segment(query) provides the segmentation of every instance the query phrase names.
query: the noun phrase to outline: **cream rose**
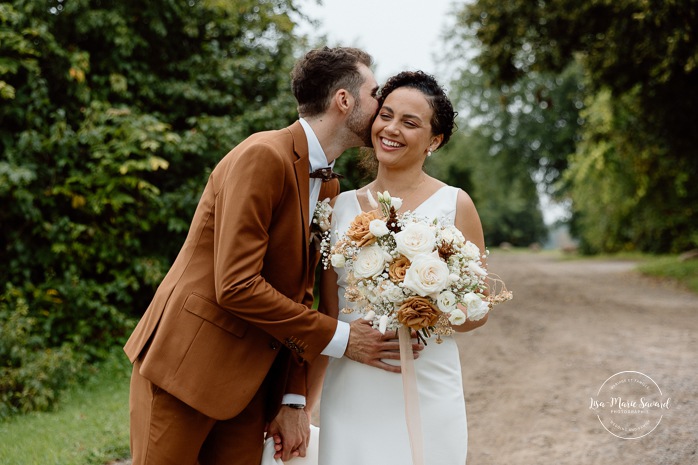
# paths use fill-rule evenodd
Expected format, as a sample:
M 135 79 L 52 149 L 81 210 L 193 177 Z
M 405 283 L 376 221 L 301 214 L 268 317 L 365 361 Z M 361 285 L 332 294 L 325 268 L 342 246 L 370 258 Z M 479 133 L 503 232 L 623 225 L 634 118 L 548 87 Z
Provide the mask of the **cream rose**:
M 440 310 L 447 313 L 451 312 L 456 309 L 457 300 L 456 296 L 453 292 L 449 291 L 442 291 L 438 296 L 437 301 L 437 305 Z
M 430 254 L 420 254 L 415 256 L 410 267 L 405 274 L 404 286 L 423 297 L 430 296 L 436 297 L 449 284 L 449 269 L 445 262 L 440 260 L 437 251 Z
M 377 237 L 381 237 L 386 235 L 390 232 L 384 220 L 380 219 L 373 219 L 369 224 L 369 229 L 370 233 Z
M 449 318 L 448 317 L 450 323 L 455 326 L 462 325 L 466 320 L 466 315 L 459 309 L 455 309 L 450 313 Z
M 396 247 L 398 251 L 412 261 L 417 254 L 426 254 L 432 252 L 435 246 L 435 236 L 433 230 L 427 225 L 420 223 L 409 223 L 403 230 L 395 234 Z
M 353 273 L 358 278 L 369 278 L 377 275 L 384 271 L 387 253 L 378 245 L 371 245 L 360 250 L 354 260 L 353 267 Z
M 331 263 L 334 268 L 342 268 L 344 267 L 346 262 L 346 258 L 341 254 L 333 254 L 331 257 Z
M 401 198 L 397 197 L 391 197 L 391 205 L 396 211 L 400 209 L 402 205 L 403 201 Z
M 475 293 L 471 292 L 463 296 L 463 304 L 467 309 L 467 318 L 472 321 L 477 321 L 483 318 L 487 314 L 489 310 L 489 306 L 487 302 L 483 301 L 481 297 Z

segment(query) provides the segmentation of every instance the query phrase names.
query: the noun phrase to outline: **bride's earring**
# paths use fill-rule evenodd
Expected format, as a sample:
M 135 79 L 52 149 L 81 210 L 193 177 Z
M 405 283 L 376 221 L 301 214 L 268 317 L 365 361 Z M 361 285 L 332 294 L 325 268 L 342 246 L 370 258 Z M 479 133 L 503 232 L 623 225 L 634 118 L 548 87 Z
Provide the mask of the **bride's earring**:
M 429 157 L 432 156 L 432 151 L 430 148 L 427 153 L 428 158 Z

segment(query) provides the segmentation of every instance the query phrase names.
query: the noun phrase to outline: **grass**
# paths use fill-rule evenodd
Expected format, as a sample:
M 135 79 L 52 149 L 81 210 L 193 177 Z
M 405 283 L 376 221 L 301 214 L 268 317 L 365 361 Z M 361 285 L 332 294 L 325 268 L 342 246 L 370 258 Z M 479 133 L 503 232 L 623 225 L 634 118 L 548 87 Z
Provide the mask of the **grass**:
M 601 254 L 590 256 L 585 256 L 574 254 L 561 255 L 562 259 L 569 260 L 625 260 L 637 262 L 637 271 L 647 276 L 674 282 L 680 286 L 698 294 L 698 259 L 680 261 L 678 255 L 651 255 L 639 252 L 623 252 L 615 254 Z
M 114 460 L 129 457 L 129 435 L 128 396 L 130 373 L 130 366 L 124 354 L 117 350 L 111 359 L 97 367 L 95 375 L 82 385 L 72 388 L 62 396 L 62 400 L 53 412 L 39 412 L 15 417 L 0 423 L 0 465 L 102 465 Z
M 681 261 L 675 256 L 652 258 L 643 262 L 638 266 L 638 270 L 645 275 L 676 281 L 682 286 L 694 292 L 698 293 L 698 260 L 694 259 L 693 260 Z

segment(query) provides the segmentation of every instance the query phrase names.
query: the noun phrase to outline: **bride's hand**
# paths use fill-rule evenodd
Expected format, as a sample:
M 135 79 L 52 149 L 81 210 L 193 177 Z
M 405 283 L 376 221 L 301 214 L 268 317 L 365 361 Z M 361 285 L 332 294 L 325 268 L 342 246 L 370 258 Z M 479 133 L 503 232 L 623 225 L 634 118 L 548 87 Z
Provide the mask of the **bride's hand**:
M 384 362 L 385 359 L 400 360 L 399 343 L 396 331 L 387 331 L 383 334 L 373 328 L 370 322 L 362 319 L 357 319 L 350 324 L 350 332 L 348 345 L 345 352 L 345 356 L 355 361 L 396 373 L 400 373 L 400 366 L 391 365 Z M 425 347 L 419 343 L 413 343 L 412 346 L 415 358 L 419 357 L 417 353 Z

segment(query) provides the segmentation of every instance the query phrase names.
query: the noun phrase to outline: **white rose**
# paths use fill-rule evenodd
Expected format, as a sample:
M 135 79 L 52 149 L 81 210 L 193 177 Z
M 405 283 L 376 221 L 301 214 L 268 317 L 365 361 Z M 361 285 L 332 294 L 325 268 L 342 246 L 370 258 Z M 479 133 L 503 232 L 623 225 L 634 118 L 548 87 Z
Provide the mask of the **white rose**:
M 369 278 L 377 275 L 384 271 L 386 254 L 378 245 L 372 245 L 361 249 L 354 260 L 353 269 L 354 275 L 358 278 Z
M 369 230 L 374 236 L 379 237 L 389 234 L 389 230 L 384 220 L 378 219 L 373 219 L 369 224 Z
M 459 309 L 455 309 L 450 313 L 449 317 L 449 321 L 452 325 L 457 326 L 462 324 L 465 323 L 466 319 L 466 315 Z
M 334 268 L 342 268 L 344 267 L 346 262 L 346 258 L 341 254 L 333 254 L 331 257 L 331 263 Z
M 409 269 L 407 270 L 404 281 L 404 286 L 423 297 L 430 296 L 436 296 L 448 285 L 449 279 L 449 270 L 447 265 L 439 257 L 437 252 L 429 254 L 420 254 L 415 256 Z
M 401 208 L 403 201 L 401 198 L 395 197 L 391 197 L 391 206 L 395 208 L 395 210 L 399 210 Z
M 456 297 L 454 293 L 450 291 L 442 291 L 438 296 L 437 301 L 437 305 L 440 310 L 446 313 L 451 312 L 456 309 Z
M 477 263 L 474 261 L 470 261 L 468 264 L 468 268 L 473 272 L 481 276 L 487 276 L 487 272 Z
M 489 309 L 489 305 L 478 295 L 472 292 L 470 292 L 463 297 L 463 305 L 465 305 L 467 309 L 467 318 L 472 321 L 477 321 L 481 319 L 488 313 Z
M 395 236 L 397 250 L 411 261 L 418 254 L 427 254 L 433 251 L 435 244 L 435 238 L 433 230 L 429 226 L 419 223 L 410 223 L 402 231 L 398 232 Z
M 480 251 L 478 246 L 469 241 L 467 241 L 463 247 L 463 253 L 465 257 L 471 260 L 478 260 L 480 257 Z

